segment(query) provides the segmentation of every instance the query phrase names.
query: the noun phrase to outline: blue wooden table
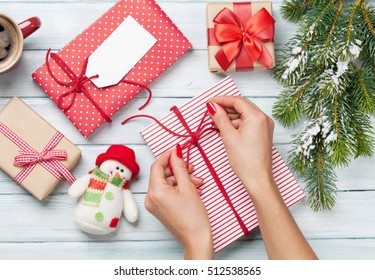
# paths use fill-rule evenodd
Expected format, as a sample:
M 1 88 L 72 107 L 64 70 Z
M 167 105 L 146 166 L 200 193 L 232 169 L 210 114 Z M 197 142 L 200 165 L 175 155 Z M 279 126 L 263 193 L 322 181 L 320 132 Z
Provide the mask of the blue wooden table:
M 147 124 L 135 121 L 124 127 L 119 124 L 126 117 L 136 113 L 138 107 L 144 103 L 145 97 L 138 97 L 114 116 L 112 125 L 105 124 L 87 139 L 83 138 L 65 116 L 31 79 L 31 73 L 43 63 L 47 48 L 59 50 L 74 37 L 113 5 L 117 1 L 41 0 L 0 0 L 0 11 L 20 21 L 32 16 L 39 16 L 43 23 L 42 28 L 25 41 L 25 50 L 22 62 L 14 72 L 0 76 L 0 109 L 13 96 L 20 97 L 79 147 L 83 154 L 73 173 L 79 178 L 92 169 L 96 156 L 113 143 L 127 144 L 136 151 L 141 167 L 141 177 L 131 185 L 140 209 L 140 221 L 134 225 L 122 220 L 117 233 L 109 236 L 99 237 L 90 236 L 80 231 L 73 222 L 73 210 L 76 202 L 67 194 L 68 184 L 63 181 L 44 202 L 39 202 L 9 178 L 4 172 L 0 171 L 0 259 L 182 259 L 182 247 L 165 228 L 150 214 L 144 209 L 143 203 L 147 189 L 149 169 L 153 156 L 138 132 Z M 338 170 L 338 183 L 337 204 L 331 212 L 311 212 L 305 200 L 294 206 L 291 210 L 305 236 L 321 259 L 375 259 L 375 158 L 362 158 L 354 161 L 349 168 Z M 154 95 L 152 102 L 144 111 L 157 117 L 164 116 L 172 105 L 180 105 L 222 79 L 224 75 L 209 73 L 207 65 L 205 10 L 207 0 L 158 0 L 161 6 L 193 44 L 193 49 L 151 85 Z M 243 93 L 267 113 L 271 114 L 272 106 L 282 87 L 273 80 L 271 71 L 234 73 L 230 75 Z M 256 230 L 251 236 L 240 240 L 218 254 L 216 259 L 267 259 L 261 235 Z M 276 54 L 279 55 L 282 47 L 293 34 L 297 27 L 282 19 L 279 8 L 281 0 L 273 1 L 273 9 L 276 22 Z M 285 159 L 290 148 L 291 137 L 303 124 L 288 129 L 276 124 L 273 142 Z

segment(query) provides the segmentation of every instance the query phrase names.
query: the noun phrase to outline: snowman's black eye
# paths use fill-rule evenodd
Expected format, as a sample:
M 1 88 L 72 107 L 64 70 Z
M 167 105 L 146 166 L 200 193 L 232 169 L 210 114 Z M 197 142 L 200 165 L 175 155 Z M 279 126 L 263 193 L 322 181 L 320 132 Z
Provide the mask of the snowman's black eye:
M 121 173 L 124 172 L 124 169 L 121 169 L 120 171 Z
M 121 169 L 117 166 L 116 169 L 117 170 Z

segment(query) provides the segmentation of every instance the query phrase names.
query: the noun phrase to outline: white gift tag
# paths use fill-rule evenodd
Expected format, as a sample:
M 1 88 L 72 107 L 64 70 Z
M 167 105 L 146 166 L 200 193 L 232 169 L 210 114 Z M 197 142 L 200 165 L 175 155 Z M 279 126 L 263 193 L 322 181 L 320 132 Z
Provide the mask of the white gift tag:
M 152 47 L 157 41 L 150 33 L 146 30 L 132 17 L 128 16 L 108 38 L 93 52 L 89 58 L 86 73 L 87 77 L 99 75 L 99 78 L 93 79 L 92 82 L 99 88 L 110 86 L 117 84 Z

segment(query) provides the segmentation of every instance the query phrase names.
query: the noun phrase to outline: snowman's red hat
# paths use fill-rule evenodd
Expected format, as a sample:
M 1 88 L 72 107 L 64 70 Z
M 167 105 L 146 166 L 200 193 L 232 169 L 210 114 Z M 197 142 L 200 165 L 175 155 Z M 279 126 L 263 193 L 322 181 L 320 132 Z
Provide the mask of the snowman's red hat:
M 121 163 L 127 167 L 131 172 L 132 170 L 132 175 L 131 179 L 133 179 L 137 177 L 139 173 L 140 169 L 139 166 L 136 161 L 135 154 L 133 150 L 123 145 L 111 145 L 106 152 L 99 155 L 96 160 L 96 166 L 100 166 L 104 161 L 109 160 L 115 160 Z

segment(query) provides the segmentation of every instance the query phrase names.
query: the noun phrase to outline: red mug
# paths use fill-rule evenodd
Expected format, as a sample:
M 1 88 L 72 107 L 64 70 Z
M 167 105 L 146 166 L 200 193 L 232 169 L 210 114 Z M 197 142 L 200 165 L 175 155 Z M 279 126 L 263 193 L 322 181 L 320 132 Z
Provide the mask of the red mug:
M 23 48 L 23 40 L 40 28 L 41 22 L 38 17 L 33 17 L 24 21 L 19 24 L 7 15 L 0 13 L 0 25 L 3 27 L 1 32 L 5 32 L 7 33 L 3 38 L 7 37 L 8 41 L 6 42 L 0 40 L 0 47 L 3 47 L 2 51 L 5 56 L 4 58 L 0 60 L 0 74 L 8 72 L 14 69 L 20 61 L 22 56 Z M 9 42 L 8 46 L 5 45 Z

